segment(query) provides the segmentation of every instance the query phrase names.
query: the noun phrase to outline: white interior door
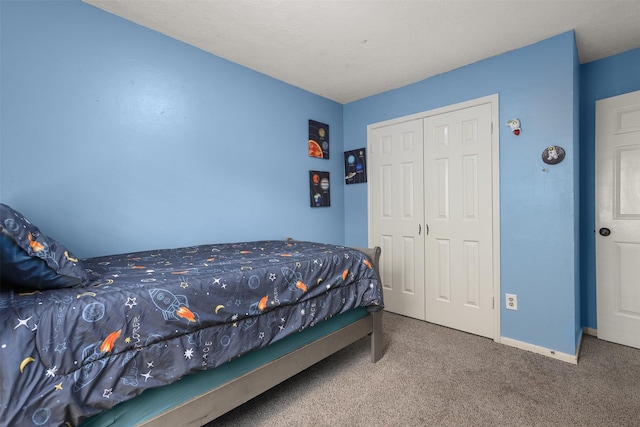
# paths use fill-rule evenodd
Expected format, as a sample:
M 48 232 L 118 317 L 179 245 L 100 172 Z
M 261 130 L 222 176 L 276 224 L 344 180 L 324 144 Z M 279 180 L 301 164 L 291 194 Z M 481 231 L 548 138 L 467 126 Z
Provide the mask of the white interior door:
M 431 322 L 487 337 L 494 337 L 493 216 L 492 141 L 492 104 L 483 104 L 425 118 L 425 135 L 425 220 L 428 231 L 425 237 L 426 255 L 425 259 L 427 283 L 426 294 L 426 320 Z
M 597 332 L 599 338 L 634 347 L 640 348 L 640 91 L 596 101 L 596 232 Z
M 423 320 L 425 315 L 424 272 L 423 264 L 424 254 L 423 224 L 423 120 L 418 119 L 370 130 L 368 138 L 369 160 L 369 205 L 370 243 L 381 247 L 380 273 L 382 279 L 386 310 Z

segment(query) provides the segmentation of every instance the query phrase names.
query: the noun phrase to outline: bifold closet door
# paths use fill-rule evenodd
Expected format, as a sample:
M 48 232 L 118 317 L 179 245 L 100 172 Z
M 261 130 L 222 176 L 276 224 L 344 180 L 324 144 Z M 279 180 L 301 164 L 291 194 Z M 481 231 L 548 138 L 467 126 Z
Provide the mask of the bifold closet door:
M 492 116 L 491 103 L 476 106 L 428 117 L 424 121 L 424 142 L 425 221 L 429 233 L 425 236 L 426 320 L 435 323 L 486 337 L 494 337 L 493 244 L 492 156 Z
M 371 130 L 369 134 L 369 145 L 370 225 L 372 232 L 372 244 L 380 246 L 382 250 L 380 265 L 386 310 L 419 319 L 425 320 L 424 252 L 423 169 L 423 120 L 419 119 L 387 126 Z

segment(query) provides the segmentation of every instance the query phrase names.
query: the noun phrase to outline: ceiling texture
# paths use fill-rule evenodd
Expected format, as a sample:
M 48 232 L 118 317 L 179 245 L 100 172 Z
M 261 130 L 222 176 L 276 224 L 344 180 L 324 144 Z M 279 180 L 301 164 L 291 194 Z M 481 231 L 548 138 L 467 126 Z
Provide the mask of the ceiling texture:
M 575 30 L 580 63 L 584 63 L 640 47 L 640 0 L 246 0 L 82 0 L 87 3 L 233 62 L 340 103 L 347 103 L 396 88 L 528 45 L 570 30 Z

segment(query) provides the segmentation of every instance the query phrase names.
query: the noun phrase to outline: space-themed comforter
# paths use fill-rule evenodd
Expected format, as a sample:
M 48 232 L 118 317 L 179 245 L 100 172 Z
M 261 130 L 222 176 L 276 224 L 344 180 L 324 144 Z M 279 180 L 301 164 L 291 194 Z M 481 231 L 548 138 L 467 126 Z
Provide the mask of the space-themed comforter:
M 23 293 L 3 289 L 0 293 L 0 381 L 0 426 L 76 425 L 83 419 L 138 395 L 145 389 L 169 384 L 189 373 L 212 368 L 350 309 L 361 306 L 381 309 L 383 304 L 381 285 L 369 259 L 361 252 L 345 247 L 306 242 L 263 241 L 233 244 L 222 244 L 142 252 L 81 260 L 92 280 L 90 286 Z

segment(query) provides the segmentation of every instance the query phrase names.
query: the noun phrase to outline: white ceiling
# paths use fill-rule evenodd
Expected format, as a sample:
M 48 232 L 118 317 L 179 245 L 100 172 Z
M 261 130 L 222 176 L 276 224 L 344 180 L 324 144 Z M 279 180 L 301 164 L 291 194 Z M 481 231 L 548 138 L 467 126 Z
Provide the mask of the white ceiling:
M 95 6 L 231 61 L 340 103 L 346 103 L 402 86 L 493 56 L 528 45 L 574 28 L 581 64 L 640 47 L 640 0 L 247 0 L 82 0 Z

